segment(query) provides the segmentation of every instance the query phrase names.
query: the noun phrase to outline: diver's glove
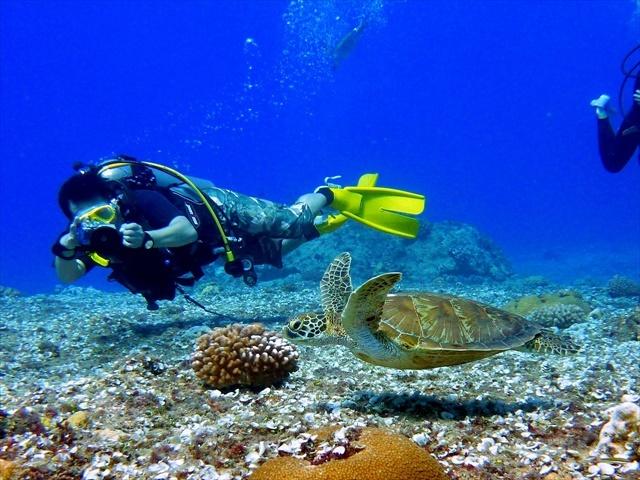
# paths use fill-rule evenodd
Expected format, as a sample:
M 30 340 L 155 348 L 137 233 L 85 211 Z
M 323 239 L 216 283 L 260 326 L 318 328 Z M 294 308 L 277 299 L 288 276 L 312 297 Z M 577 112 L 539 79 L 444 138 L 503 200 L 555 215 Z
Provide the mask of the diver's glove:
M 590 105 L 596 109 L 596 114 L 599 119 L 605 119 L 609 117 L 610 108 L 608 105 L 610 98 L 607 94 L 603 94 L 599 97 L 591 101 Z

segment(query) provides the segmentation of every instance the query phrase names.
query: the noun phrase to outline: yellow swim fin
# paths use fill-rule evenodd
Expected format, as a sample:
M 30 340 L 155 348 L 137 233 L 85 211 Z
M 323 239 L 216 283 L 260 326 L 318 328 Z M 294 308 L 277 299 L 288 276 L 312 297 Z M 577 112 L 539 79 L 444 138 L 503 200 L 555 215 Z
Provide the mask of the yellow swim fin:
M 420 222 L 414 217 L 424 212 L 426 200 L 423 195 L 396 189 L 375 186 L 377 182 L 378 174 L 366 174 L 361 176 L 357 186 L 340 188 L 329 187 L 333 195 L 333 200 L 330 206 L 335 209 L 340 211 L 340 215 L 357 221 L 377 230 L 402 237 L 412 239 L 417 237 Z

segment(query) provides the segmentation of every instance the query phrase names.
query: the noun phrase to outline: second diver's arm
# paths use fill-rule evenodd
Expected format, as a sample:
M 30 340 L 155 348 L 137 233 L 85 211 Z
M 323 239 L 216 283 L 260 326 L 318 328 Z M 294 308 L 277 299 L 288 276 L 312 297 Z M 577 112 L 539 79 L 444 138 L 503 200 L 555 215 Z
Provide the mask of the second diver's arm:
M 611 124 L 609 118 L 600 118 L 597 120 L 598 124 L 598 142 L 600 155 L 603 165 L 607 171 L 614 173 L 621 171 L 631 158 L 634 152 L 638 147 L 640 143 L 640 129 L 636 122 L 630 117 L 639 115 L 632 111 L 623 121 L 616 135 Z
M 632 109 L 625 117 L 617 133 L 614 130 L 609 118 L 607 107 L 609 99 L 608 95 L 602 95 L 591 103 L 596 109 L 598 132 L 598 143 L 600 156 L 605 169 L 612 173 L 620 172 L 629 161 L 633 154 L 640 144 L 640 87 L 640 79 L 636 79 L 633 98 L 634 102 Z

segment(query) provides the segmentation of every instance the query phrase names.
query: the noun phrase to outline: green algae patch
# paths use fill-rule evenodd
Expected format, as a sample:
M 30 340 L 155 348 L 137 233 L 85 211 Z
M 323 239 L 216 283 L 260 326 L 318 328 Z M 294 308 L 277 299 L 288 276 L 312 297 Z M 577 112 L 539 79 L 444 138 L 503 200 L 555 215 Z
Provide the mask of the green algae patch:
M 570 291 L 562 291 L 560 292 L 526 296 L 515 299 L 503 306 L 503 309 L 522 316 L 526 316 L 535 310 L 545 307 L 560 305 L 575 305 L 582 309 L 586 314 L 592 311 L 592 306 L 586 301 L 582 297 L 578 292 Z

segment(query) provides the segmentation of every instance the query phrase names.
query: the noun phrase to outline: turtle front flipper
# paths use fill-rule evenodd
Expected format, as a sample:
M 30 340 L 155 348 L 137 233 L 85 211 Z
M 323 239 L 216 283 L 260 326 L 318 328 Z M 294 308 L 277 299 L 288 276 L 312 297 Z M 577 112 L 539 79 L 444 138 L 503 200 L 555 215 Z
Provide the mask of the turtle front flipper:
M 352 293 L 342 314 L 342 326 L 347 334 L 356 342 L 358 352 L 354 353 L 362 359 L 375 364 L 384 364 L 386 360 L 397 357 L 398 346 L 390 341 L 386 335 L 378 331 L 383 312 L 383 308 L 388 294 L 395 284 L 401 280 L 402 274 L 397 272 L 384 274 L 371 278 Z
M 330 264 L 327 268 L 320 282 L 321 301 L 323 309 L 327 322 L 327 329 L 329 334 L 344 335 L 340 317 L 347 303 L 349 296 L 352 292 L 352 287 L 350 274 L 351 256 L 347 251 L 337 256 Z
M 534 338 L 524 344 L 521 348 L 522 350 L 536 353 L 545 354 L 567 355 L 577 353 L 581 350 L 581 346 L 575 342 L 567 335 L 559 335 L 547 329 L 542 329 Z

